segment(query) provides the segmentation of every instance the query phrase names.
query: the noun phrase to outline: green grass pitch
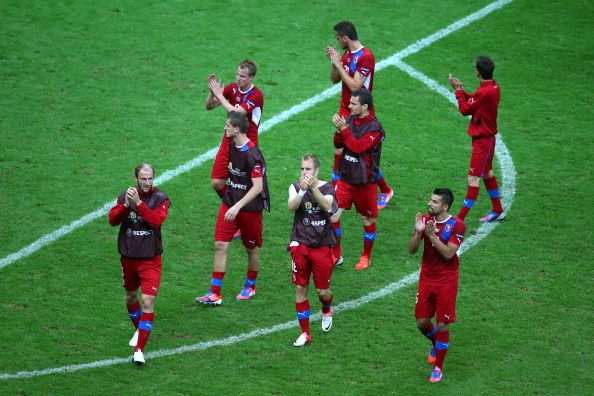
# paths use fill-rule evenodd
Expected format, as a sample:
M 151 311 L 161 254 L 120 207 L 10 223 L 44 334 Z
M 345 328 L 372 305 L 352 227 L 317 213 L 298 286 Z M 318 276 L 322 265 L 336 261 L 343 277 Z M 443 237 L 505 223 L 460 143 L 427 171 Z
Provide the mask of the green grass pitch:
M 298 176 L 299 156 L 312 150 L 323 158 L 323 172 L 327 177 L 333 149 L 331 115 L 338 109 L 338 93 L 270 127 L 259 139 L 268 164 L 273 211 L 266 218 L 257 298 L 247 303 L 233 301 L 245 274 L 245 254 L 239 243 L 233 243 L 223 290 L 225 301 L 217 310 L 195 304 L 194 297 L 208 289 L 212 267 L 214 218 L 219 203 L 209 184 L 210 160 L 160 184 L 174 202 L 163 229 L 165 249 L 162 285 L 156 307 L 155 325 L 146 352 L 158 353 L 141 369 L 129 362 L 132 328 L 125 311 L 114 229 L 104 215 L 25 255 L 23 249 L 109 203 L 132 181 L 131 170 L 140 160 L 155 164 L 158 174 L 175 169 L 218 145 L 225 119 L 223 110 L 205 111 L 206 77 L 213 72 L 229 83 L 240 60 L 251 57 L 259 66 L 255 82 L 265 94 L 263 123 L 332 87 L 324 46 L 334 43 L 332 25 L 346 18 L 356 23 L 361 42 L 373 50 L 378 62 L 490 5 L 490 1 L 315 1 L 37 2 L 5 0 L 0 17 L 0 259 L 15 258 L 0 268 L 0 395 L 213 395 L 590 395 L 594 393 L 593 235 L 589 201 L 593 193 L 592 94 L 594 59 L 593 2 L 514 0 L 402 59 L 404 63 L 446 88 L 448 72 L 458 76 L 470 91 L 478 86 L 472 63 L 478 55 L 490 55 L 496 62 L 495 78 L 501 86 L 500 131 L 515 166 L 515 195 L 508 220 L 462 254 L 457 323 L 451 326 L 451 340 L 441 385 L 428 384 L 427 342 L 415 328 L 413 313 L 416 284 L 412 282 L 361 305 L 349 306 L 417 271 L 421 255 L 409 256 L 406 250 L 416 211 L 424 211 L 429 194 L 436 185 L 454 189 L 457 210 L 465 191 L 470 142 L 465 132 L 468 120 L 444 97 L 394 65 L 377 71 L 374 92 L 377 114 L 387 133 L 382 160 L 383 173 L 396 190 L 395 199 L 380 214 L 371 270 L 360 273 L 353 268 L 362 246 L 362 227 L 353 212 L 343 215 L 345 265 L 334 273 L 332 283 L 336 304 L 344 308 L 335 315 L 333 331 L 323 335 L 317 321 L 312 323 L 313 342 L 306 349 L 291 346 L 297 335 L 289 257 L 285 249 L 293 217 L 286 209 L 287 187 Z M 467 218 L 467 237 L 478 236 L 478 219 L 490 206 L 483 186 L 477 204 Z M 79 364 L 85 368 L 71 372 L 61 369 Z M 312 313 L 320 307 L 311 293 Z

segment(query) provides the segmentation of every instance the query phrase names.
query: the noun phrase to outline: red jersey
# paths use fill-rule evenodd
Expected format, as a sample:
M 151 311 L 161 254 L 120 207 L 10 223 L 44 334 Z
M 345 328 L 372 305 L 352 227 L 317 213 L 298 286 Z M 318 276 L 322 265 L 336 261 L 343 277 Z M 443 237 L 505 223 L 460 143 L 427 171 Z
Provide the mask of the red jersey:
M 424 249 L 420 277 L 430 282 L 437 282 L 441 283 L 449 281 L 457 281 L 458 277 L 459 259 L 456 253 L 451 259 L 446 260 L 438 253 L 432 245 L 430 238 L 423 232 Z M 441 241 L 445 244 L 453 243 L 459 247 L 464 238 L 465 230 L 465 225 L 461 220 L 456 217 L 451 216 L 443 222 L 437 222 L 434 216 L 428 215 L 423 215 L 423 218 L 427 221 L 431 220 L 435 222 L 436 233 Z
M 348 72 L 349 76 L 354 77 L 355 73 L 357 72 L 366 78 L 363 87 L 372 93 L 375 65 L 375 59 L 373 53 L 367 48 L 363 47 L 352 53 L 348 50 L 345 51 L 341 59 L 342 66 Z M 342 95 L 340 105 L 340 113 L 343 117 L 351 113 L 348 107 L 350 100 L 351 92 L 347 85 L 343 82 L 342 85 Z M 370 108 L 370 112 L 374 113 Z
M 464 115 L 472 115 L 467 134 L 474 137 L 494 136 L 497 132 L 497 115 L 500 98 L 500 89 L 495 80 L 488 80 L 481 83 L 475 94 L 469 94 L 460 88 L 454 92 L 458 102 L 459 111 Z
M 377 183 L 377 176 L 379 171 L 382 143 L 386 134 L 376 117 L 370 114 L 362 118 L 358 118 L 352 115 L 347 117 L 347 127 L 339 133 L 335 133 L 334 138 L 334 144 L 336 148 L 342 148 L 343 150 L 340 160 L 338 170 L 341 178 L 346 182 L 350 184 L 358 185 L 370 183 Z
M 255 85 L 247 91 L 242 93 L 235 82 L 224 87 L 223 96 L 228 100 L 230 104 L 237 108 L 242 107 L 247 113 L 247 117 L 249 121 L 249 127 L 247 133 L 247 137 L 257 145 L 258 143 L 258 129 L 262 114 L 264 101 L 262 92 Z

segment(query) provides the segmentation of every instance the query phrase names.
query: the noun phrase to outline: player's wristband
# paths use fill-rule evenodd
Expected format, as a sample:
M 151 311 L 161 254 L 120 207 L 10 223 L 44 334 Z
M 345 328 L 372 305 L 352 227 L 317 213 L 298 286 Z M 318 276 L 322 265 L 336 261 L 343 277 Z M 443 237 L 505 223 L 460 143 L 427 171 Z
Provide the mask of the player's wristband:
M 298 193 L 298 195 L 302 197 L 306 194 L 306 190 L 304 190 L 300 189 Z

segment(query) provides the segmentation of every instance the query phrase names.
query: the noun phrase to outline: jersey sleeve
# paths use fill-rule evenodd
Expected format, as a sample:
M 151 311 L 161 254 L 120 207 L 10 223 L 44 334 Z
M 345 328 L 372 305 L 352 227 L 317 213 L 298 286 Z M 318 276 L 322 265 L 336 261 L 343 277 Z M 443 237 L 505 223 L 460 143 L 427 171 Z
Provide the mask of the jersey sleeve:
M 250 177 L 253 178 L 262 178 L 265 172 L 265 169 L 261 161 L 256 161 L 252 167 L 251 168 L 250 173 Z
M 264 99 L 261 91 L 255 89 L 253 93 L 249 95 L 247 99 L 240 105 L 247 113 L 249 115 L 251 115 L 251 120 L 254 124 L 259 125 L 262 113 Z
M 360 154 L 367 151 L 381 142 L 382 138 L 381 132 L 370 132 L 366 133 L 358 139 L 353 136 L 348 128 L 342 130 L 341 136 L 343 134 L 344 141 L 344 145 L 355 154 Z
M 452 243 L 458 246 L 460 246 L 462 243 L 464 239 L 465 231 L 465 225 L 464 223 L 460 221 L 456 221 L 453 231 L 450 236 L 448 243 Z
M 474 114 L 476 110 L 480 108 L 486 99 L 486 95 L 479 90 L 474 94 L 469 94 L 464 91 L 460 89 L 455 91 L 455 95 L 457 100 L 460 113 L 465 116 Z
M 366 78 L 369 77 L 373 70 L 375 65 L 375 61 L 372 56 L 368 55 L 361 57 L 357 63 L 356 72 L 357 72 Z
M 334 144 L 335 148 L 343 148 L 344 146 L 344 139 L 342 133 L 335 133 L 334 136 Z
M 138 207 L 138 212 L 151 227 L 157 227 L 161 225 L 165 220 L 168 214 L 168 210 L 170 205 L 170 200 L 166 199 L 153 209 L 149 208 L 143 201 Z
M 129 208 L 125 207 L 123 202 L 120 202 L 118 198 L 118 201 L 115 206 L 111 208 L 108 217 L 109 222 L 112 226 L 116 226 L 122 223 L 128 217 L 129 213 Z

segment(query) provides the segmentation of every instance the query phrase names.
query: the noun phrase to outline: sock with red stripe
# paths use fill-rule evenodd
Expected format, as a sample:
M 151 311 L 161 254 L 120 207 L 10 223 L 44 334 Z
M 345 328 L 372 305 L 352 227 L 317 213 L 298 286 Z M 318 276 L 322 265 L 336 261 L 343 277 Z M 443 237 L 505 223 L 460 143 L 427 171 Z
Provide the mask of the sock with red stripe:
M 319 299 L 322 305 L 322 313 L 326 314 L 330 312 L 331 310 L 333 298 L 333 296 L 331 293 L 329 299 L 325 300 L 322 299 L 322 296 L 319 296 Z
M 478 197 L 479 191 L 479 187 L 468 186 L 467 191 L 466 197 L 465 197 L 463 205 L 460 210 L 457 216 L 460 220 L 464 221 L 464 219 L 470 210 L 474 205 Z
M 138 327 L 139 332 L 137 345 L 134 350 L 135 352 L 139 350 L 144 352 L 145 346 L 153 326 L 154 318 L 154 313 L 147 313 L 143 312 L 141 315 L 140 320 Z
M 309 300 L 303 300 L 305 301 L 295 303 L 296 309 L 297 318 L 301 329 L 301 332 L 304 333 L 310 334 L 309 320 L 310 314 L 310 307 Z
M 332 252 L 335 258 L 337 259 L 342 255 L 341 251 L 341 247 L 340 244 L 342 232 L 340 220 L 336 222 L 331 222 L 331 224 L 334 230 L 336 236 L 337 242 L 337 244 L 332 248 Z
M 134 304 L 128 305 L 130 304 L 126 304 L 128 314 L 136 329 L 138 326 L 140 319 L 142 311 L 139 301 L 137 300 Z
M 435 344 L 436 352 L 436 359 L 435 366 L 443 370 L 443 363 L 447 352 L 449 347 L 449 330 L 442 332 L 436 332 L 436 340 Z
M 363 255 L 368 256 L 366 257 L 371 257 L 371 253 L 376 235 L 376 223 L 366 226 L 364 226 L 364 236 L 363 251 Z
M 490 197 L 492 204 L 492 211 L 499 214 L 503 212 L 503 209 L 501 203 L 498 183 L 496 177 L 494 176 L 491 178 L 483 178 L 483 181 L 486 188 Z
M 212 274 L 212 278 L 211 282 L 210 291 L 220 296 L 221 296 L 221 292 L 223 281 L 225 274 L 225 272 L 213 272 Z

